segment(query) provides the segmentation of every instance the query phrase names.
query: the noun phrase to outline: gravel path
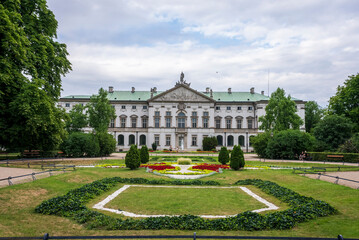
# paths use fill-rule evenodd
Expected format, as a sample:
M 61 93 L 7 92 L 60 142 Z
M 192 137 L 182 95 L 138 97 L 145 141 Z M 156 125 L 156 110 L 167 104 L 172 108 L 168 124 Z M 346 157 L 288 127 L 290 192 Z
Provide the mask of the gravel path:
M 359 189 L 359 175 L 359 171 L 350 171 L 346 172 L 333 172 L 321 173 L 328 176 L 325 176 L 321 175 L 319 179 L 323 181 L 332 182 L 330 183 L 335 183 L 337 179 L 333 177 L 336 177 L 348 179 L 358 181 L 358 182 L 354 182 L 341 179 L 339 179 L 338 184 L 350 187 L 355 189 Z M 305 176 L 310 177 L 308 178 L 318 179 L 319 174 L 305 174 Z M 332 177 L 328 177 L 330 176 L 334 176 Z

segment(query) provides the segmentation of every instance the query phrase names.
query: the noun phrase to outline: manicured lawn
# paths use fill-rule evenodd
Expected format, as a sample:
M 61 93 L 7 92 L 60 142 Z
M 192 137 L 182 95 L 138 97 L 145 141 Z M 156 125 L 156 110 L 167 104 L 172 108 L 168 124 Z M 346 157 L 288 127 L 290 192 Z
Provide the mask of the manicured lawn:
M 190 235 L 194 231 L 164 230 L 109 231 L 101 230 L 89 230 L 69 218 L 34 213 L 35 207 L 45 200 L 58 196 L 66 194 L 69 190 L 77 188 L 84 184 L 106 177 L 120 176 L 125 178 L 140 177 L 151 179 L 158 179 L 165 178 L 148 173 L 143 169 L 136 170 L 120 169 L 94 169 L 79 169 L 75 171 L 27 183 L 0 189 L 0 236 L 40 236 L 47 232 L 52 236 L 61 235 L 139 235 L 156 234 L 169 235 L 173 234 Z M 232 184 L 240 179 L 257 178 L 272 181 L 280 185 L 291 189 L 300 194 L 324 201 L 338 209 L 339 214 L 319 218 L 305 223 L 301 223 L 291 230 L 250 232 L 244 231 L 196 231 L 199 235 L 226 235 L 281 236 L 334 237 L 341 233 L 346 238 L 359 238 L 359 191 L 354 189 L 293 174 L 291 170 L 248 170 L 236 171 L 228 170 L 221 174 L 216 174 L 202 180 L 214 180 L 219 182 L 223 185 Z M 109 193 L 118 189 L 120 185 L 113 188 Z M 218 207 L 222 207 L 220 200 Z

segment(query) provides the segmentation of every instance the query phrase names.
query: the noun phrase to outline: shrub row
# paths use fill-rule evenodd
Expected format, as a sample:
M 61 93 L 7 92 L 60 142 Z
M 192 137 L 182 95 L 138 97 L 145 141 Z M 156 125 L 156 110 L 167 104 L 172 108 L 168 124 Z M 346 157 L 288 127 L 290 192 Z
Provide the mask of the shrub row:
M 289 189 L 280 186 L 272 182 L 259 180 L 244 180 L 236 182 L 236 184 L 247 185 L 252 184 L 260 188 L 265 192 L 272 195 L 289 204 L 290 208 L 283 211 L 271 213 L 264 215 L 251 212 L 245 212 L 232 217 L 211 220 L 191 215 L 157 217 L 153 217 L 141 219 L 126 218 L 115 218 L 86 208 L 84 204 L 90 200 L 108 190 L 118 183 L 155 184 L 196 185 L 219 185 L 219 182 L 209 181 L 205 182 L 200 180 L 188 181 L 150 180 L 140 178 L 125 178 L 116 177 L 102 179 L 69 192 L 65 195 L 45 201 L 34 210 L 38 213 L 47 214 L 53 214 L 61 216 L 71 217 L 81 224 L 91 229 L 123 230 L 162 229 L 201 230 L 245 230 L 249 231 L 258 230 L 281 229 L 291 229 L 296 223 L 307 221 L 314 218 L 333 214 L 337 211 L 325 202 L 302 196 Z
M 344 153 L 326 152 L 309 152 L 311 159 L 309 160 L 314 161 L 320 161 L 341 162 L 344 160 L 344 162 L 353 163 L 359 163 L 359 153 Z M 327 155 L 342 155 L 343 157 L 343 159 L 329 158 L 327 158 Z

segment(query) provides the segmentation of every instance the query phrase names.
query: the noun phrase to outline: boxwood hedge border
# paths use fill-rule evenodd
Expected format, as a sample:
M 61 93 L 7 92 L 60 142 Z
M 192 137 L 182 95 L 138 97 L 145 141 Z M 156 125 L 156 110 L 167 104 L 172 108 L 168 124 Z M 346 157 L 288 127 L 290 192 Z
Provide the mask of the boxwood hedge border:
M 220 185 L 220 183 L 215 181 L 202 181 L 198 180 L 188 181 L 150 180 L 142 178 L 128 178 L 115 177 L 111 178 L 106 178 L 92 182 L 81 187 L 70 191 L 65 195 L 56 197 L 45 201 L 35 208 L 35 212 L 45 214 L 69 217 L 81 224 L 90 229 L 123 230 L 140 230 L 149 229 L 153 230 L 166 229 L 193 230 L 243 230 L 252 231 L 256 230 L 291 229 L 298 223 L 308 221 L 315 218 L 335 214 L 337 210 L 324 201 L 316 200 L 310 197 L 303 196 L 287 188 L 280 186 L 274 182 L 255 179 L 239 180 L 233 185 L 253 185 L 259 188 L 266 193 L 274 196 L 289 205 L 289 209 L 281 211 L 269 213 L 264 215 L 247 211 L 239 214 L 233 217 L 218 219 L 207 219 L 192 215 L 185 215 L 169 217 L 154 217 L 139 219 L 115 217 L 109 216 L 99 212 L 88 209 L 85 205 L 92 199 L 111 189 L 119 183 L 171 185 Z

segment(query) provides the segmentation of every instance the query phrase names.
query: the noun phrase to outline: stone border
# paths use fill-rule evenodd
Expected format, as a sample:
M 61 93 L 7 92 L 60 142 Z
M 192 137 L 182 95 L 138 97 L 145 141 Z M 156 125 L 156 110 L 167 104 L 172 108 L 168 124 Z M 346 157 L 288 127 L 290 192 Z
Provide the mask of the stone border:
M 151 187 L 174 188 L 239 188 L 249 195 L 256 199 L 258 201 L 266 205 L 268 207 L 251 211 L 254 212 L 261 212 L 271 210 L 277 210 L 278 207 L 257 195 L 247 188 L 245 187 L 211 187 L 189 186 L 169 186 L 149 185 L 125 185 L 119 189 L 100 202 L 94 205 L 93 208 L 95 209 L 107 211 L 118 214 L 121 214 L 128 217 L 138 217 L 143 218 L 154 217 L 177 216 L 181 215 L 151 215 L 137 214 L 125 211 L 108 208 L 105 208 L 104 206 L 130 187 Z M 223 218 L 237 216 L 235 215 L 199 215 L 200 217 L 207 218 Z

